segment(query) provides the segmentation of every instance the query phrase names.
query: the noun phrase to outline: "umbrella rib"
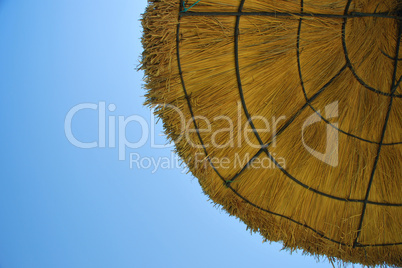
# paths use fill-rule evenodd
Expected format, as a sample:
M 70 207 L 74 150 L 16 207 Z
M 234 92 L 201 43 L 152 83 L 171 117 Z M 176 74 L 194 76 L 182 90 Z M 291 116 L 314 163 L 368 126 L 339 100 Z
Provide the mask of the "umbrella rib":
M 364 219 L 370 193 L 371 187 L 373 182 L 379 159 L 382 147 L 390 116 L 392 108 L 394 97 L 397 97 L 394 94 L 397 88 L 396 78 L 398 66 L 398 61 L 400 45 L 402 32 L 402 21 L 399 21 L 398 26 L 397 41 L 396 48 L 396 52 L 394 62 L 394 67 L 391 86 L 391 91 L 389 104 L 383 128 L 381 135 L 380 141 L 374 163 L 366 193 L 358 229 L 357 228 L 357 233 L 356 237 L 354 241 L 354 248 L 358 244 L 357 240 L 359 239 Z M 351 2 L 351 0 L 348 1 Z
M 231 179 L 226 181 L 225 184 L 228 187 L 255 159 L 259 156 L 262 151 L 268 153 L 266 148 L 262 140 L 257 131 L 250 115 L 247 108 L 243 92 L 241 77 L 240 73 L 239 54 L 239 34 L 240 14 L 236 18 L 235 28 L 234 43 L 235 64 L 236 74 L 237 81 L 239 94 L 241 101 L 243 110 L 247 118 L 247 120 L 251 127 L 255 136 L 260 144 L 261 148 L 245 166 Z M 246 0 L 242 0 L 238 9 L 240 13 Z
M 391 56 L 383 51 L 384 50 L 380 49 L 381 53 L 385 56 L 392 60 L 395 60 L 396 58 Z M 402 59 L 402 58 L 397 58 L 398 61 L 401 61 Z
M 183 75 L 181 66 L 180 55 L 180 17 L 177 25 L 176 42 L 176 50 L 177 58 L 179 73 L 183 90 L 187 103 L 196 132 L 199 140 L 202 146 L 204 153 L 206 156 L 209 163 L 217 175 L 224 181 L 226 181 L 218 171 L 211 161 L 203 141 L 197 124 L 195 119 L 194 114 L 190 100 L 190 96 L 188 94 L 186 89 Z M 180 5 L 180 10 L 182 9 L 182 5 Z
M 368 143 L 375 144 L 379 144 L 381 143 L 377 142 L 365 139 L 350 133 L 343 130 L 335 126 L 330 122 L 323 116 L 313 107 L 311 103 L 308 103 L 309 107 L 326 123 L 341 133 L 342 133 L 346 135 L 357 139 Z M 382 146 L 389 146 L 398 145 L 402 144 L 402 140 L 401 142 L 385 143 L 382 144 Z
M 237 177 L 241 175 L 243 171 L 249 167 L 253 162 L 263 151 L 263 149 L 260 149 L 247 163 L 232 179 L 226 181 L 225 184 L 228 188 L 230 185 L 230 184 L 234 182 Z
M 399 87 L 400 83 L 401 85 L 402 80 L 402 76 L 401 76 L 398 81 L 396 85 L 395 86 L 395 87 Z
M 255 136 L 260 144 L 261 148 L 241 170 L 232 178 L 224 183 L 228 188 L 232 182 L 242 174 L 261 153 L 263 150 L 267 155 L 268 153 L 267 149 L 257 131 L 250 115 L 248 111 L 244 96 L 243 91 L 240 72 L 239 55 L 239 29 L 240 19 L 241 15 L 237 15 L 236 18 L 235 28 L 234 43 L 235 65 L 238 88 L 243 110 L 247 118 L 247 120 L 251 127 Z M 242 0 L 240 4 L 238 9 L 240 14 L 242 10 L 246 0 Z
M 243 109 L 243 110 L 252 129 L 257 139 L 261 146 L 265 145 L 264 144 L 256 129 L 251 117 L 249 113 L 246 105 L 242 87 L 242 85 L 240 73 L 239 54 L 239 33 L 240 15 L 236 17 L 235 30 L 234 42 L 235 64 L 237 81 L 239 92 L 240 97 Z M 246 0 L 242 0 L 239 7 L 239 11 L 240 13 Z

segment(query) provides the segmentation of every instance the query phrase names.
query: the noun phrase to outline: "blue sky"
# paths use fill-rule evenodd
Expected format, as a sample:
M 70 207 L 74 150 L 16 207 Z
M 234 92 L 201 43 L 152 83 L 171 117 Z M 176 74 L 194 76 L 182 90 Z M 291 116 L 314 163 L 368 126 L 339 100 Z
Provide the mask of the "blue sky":
M 112 267 L 333 267 L 327 262 L 317 263 L 313 257 L 282 251 L 279 243 L 262 243 L 262 238 L 257 234 L 250 235 L 245 225 L 212 205 L 203 193 L 196 179 L 174 163 L 169 167 L 155 171 L 148 159 L 175 159 L 171 148 L 157 149 L 151 147 L 151 136 L 159 144 L 165 144 L 160 122 L 152 132 L 151 111 L 144 105 L 143 73 L 136 71 L 142 49 L 140 41 L 141 31 L 139 19 L 146 6 L 146 0 L 91 1 L 40 0 L 36 1 L 0 0 L 0 86 L 2 94 L 0 99 L 1 145 L 0 193 L 0 268 Z M 85 149 L 74 146 L 65 134 L 65 120 L 70 110 L 81 104 L 88 108 L 77 111 L 71 122 L 71 133 L 78 140 L 85 143 L 98 142 L 97 148 Z M 133 119 L 124 129 L 129 142 L 138 144 L 145 139 L 145 144 L 134 149 L 127 148 L 124 161 L 119 159 L 119 120 Z M 105 104 L 106 132 L 104 149 L 99 138 L 99 112 Z M 130 166 L 129 153 L 145 159 L 141 166 Z M 109 138 L 116 134 L 116 147 L 109 143 Z M 115 119 L 116 132 L 107 130 Z M 147 124 L 141 124 L 138 118 L 143 118 Z

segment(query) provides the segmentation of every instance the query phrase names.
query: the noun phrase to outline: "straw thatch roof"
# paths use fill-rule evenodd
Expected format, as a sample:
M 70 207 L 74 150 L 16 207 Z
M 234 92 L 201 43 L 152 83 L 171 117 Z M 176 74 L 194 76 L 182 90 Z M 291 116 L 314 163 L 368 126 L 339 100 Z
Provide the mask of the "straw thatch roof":
M 402 265 L 401 163 L 402 155 L 402 55 L 400 47 L 401 19 L 397 0 L 206 0 L 151 0 L 143 18 L 143 44 L 144 48 L 142 68 L 146 72 L 147 105 L 157 105 L 157 116 L 162 117 L 167 136 L 176 143 L 177 152 L 200 183 L 205 193 L 215 202 L 247 224 L 251 230 L 261 233 L 269 241 L 281 241 L 289 250 L 302 249 L 307 253 L 337 258 L 341 262 L 350 262 L 371 265 Z

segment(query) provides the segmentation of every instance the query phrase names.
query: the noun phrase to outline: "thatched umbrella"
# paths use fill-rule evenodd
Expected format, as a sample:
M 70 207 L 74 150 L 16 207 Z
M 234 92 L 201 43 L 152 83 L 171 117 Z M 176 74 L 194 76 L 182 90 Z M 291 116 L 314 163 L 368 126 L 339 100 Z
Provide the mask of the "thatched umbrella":
M 142 67 L 146 74 L 147 105 L 157 106 L 156 113 L 163 121 L 166 134 L 175 143 L 177 151 L 211 200 L 246 223 L 251 230 L 258 232 L 269 241 L 281 241 L 288 250 L 302 249 L 314 255 L 325 255 L 343 262 L 361 263 L 368 265 L 402 265 L 402 194 L 401 190 L 402 128 L 402 101 L 401 20 L 399 0 L 200 0 L 150 0 L 143 18 L 143 43 L 144 49 Z

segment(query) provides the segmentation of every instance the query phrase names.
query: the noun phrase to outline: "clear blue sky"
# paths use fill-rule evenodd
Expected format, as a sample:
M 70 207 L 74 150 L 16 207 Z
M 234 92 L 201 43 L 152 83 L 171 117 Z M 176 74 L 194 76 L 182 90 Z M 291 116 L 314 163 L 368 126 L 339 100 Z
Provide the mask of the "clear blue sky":
M 262 238 L 256 234 L 250 235 L 243 223 L 214 207 L 203 194 L 197 180 L 175 165 L 161 169 L 130 167 L 129 154 L 136 154 L 143 159 L 160 159 L 171 158 L 171 148 L 159 149 L 151 148 L 151 135 L 159 145 L 165 143 L 159 122 L 154 133 L 150 131 L 147 136 L 139 120 L 127 123 L 126 134 L 131 143 L 140 143 L 143 137 L 147 143 L 137 149 L 126 149 L 126 161 L 119 160 L 118 133 L 116 128 L 116 147 L 111 146 L 107 130 L 105 148 L 101 148 L 98 132 L 99 113 L 102 104 L 116 106 L 114 111 L 106 110 L 106 119 L 112 118 L 120 127 L 119 118 L 144 118 L 148 130 L 152 124 L 150 110 L 142 105 L 145 93 L 142 87 L 143 73 L 136 71 L 142 49 L 140 41 L 141 31 L 139 19 L 146 6 L 146 0 L 97 1 L 93 0 L 40 0 L 34 1 L 12 0 L 0 0 L 0 88 L 1 158 L 0 181 L 0 268 L 17 268 L 162 267 L 333 267 L 327 262 L 316 263 L 313 257 L 282 251 L 280 243 L 262 244 Z M 72 135 L 81 142 L 98 142 L 98 148 L 86 149 L 75 147 L 68 139 L 65 132 L 65 118 L 70 110 L 80 104 L 96 108 L 79 110 L 72 119 Z M 150 162 L 142 161 L 143 166 L 148 166 Z

